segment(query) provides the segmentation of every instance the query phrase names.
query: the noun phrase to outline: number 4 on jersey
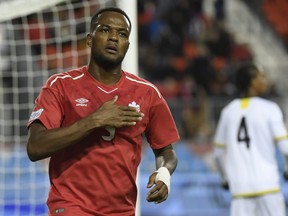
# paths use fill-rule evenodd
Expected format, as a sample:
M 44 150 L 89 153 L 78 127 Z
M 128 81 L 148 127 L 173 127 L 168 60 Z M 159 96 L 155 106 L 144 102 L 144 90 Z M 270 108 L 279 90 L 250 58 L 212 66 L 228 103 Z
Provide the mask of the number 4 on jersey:
M 238 131 L 237 138 L 237 139 L 239 143 L 241 142 L 245 142 L 248 149 L 250 146 L 250 139 L 247 128 L 246 124 L 245 117 L 242 117 Z

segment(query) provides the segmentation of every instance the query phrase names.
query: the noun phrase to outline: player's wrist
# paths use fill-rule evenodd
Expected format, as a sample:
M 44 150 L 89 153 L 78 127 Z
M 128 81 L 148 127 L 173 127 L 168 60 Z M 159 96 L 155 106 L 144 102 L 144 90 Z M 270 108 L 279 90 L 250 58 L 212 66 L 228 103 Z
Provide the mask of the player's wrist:
M 171 176 L 169 170 L 165 167 L 160 167 L 156 172 L 157 174 L 155 180 L 155 182 L 161 181 L 166 185 L 168 189 L 168 194 L 170 191 L 170 180 Z
M 227 181 L 225 180 L 221 182 L 221 187 L 226 190 L 229 190 L 229 185 Z
M 287 182 L 288 178 L 288 171 L 286 170 L 284 170 L 283 175 L 284 178 Z
M 97 116 L 99 115 L 92 114 L 92 115 L 87 117 L 83 119 L 84 127 L 87 129 L 85 130 L 89 130 L 97 128 L 105 127 L 108 124 L 101 118 Z

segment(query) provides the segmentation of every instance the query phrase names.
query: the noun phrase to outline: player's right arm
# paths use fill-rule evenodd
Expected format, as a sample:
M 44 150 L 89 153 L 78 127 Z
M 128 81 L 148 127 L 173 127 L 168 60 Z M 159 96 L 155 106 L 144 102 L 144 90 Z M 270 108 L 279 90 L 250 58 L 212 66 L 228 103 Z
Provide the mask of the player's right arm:
M 215 158 L 215 162 L 216 168 L 219 174 L 220 174 L 221 180 L 220 184 L 222 188 L 227 189 L 229 189 L 228 181 L 227 179 L 227 175 L 225 169 L 225 154 L 226 149 L 217 147 L 216 146 L 214 152 Z
M 69 126 L 51 129 L 47 129 L 41 122 L 41 121 L 37 119 L 30 124 L 29 129 L 27 147 L 27 152 L 29 157 L 31 161 L 35 161 L 43 159 L 51 156 L 57 152 L 64 149 L 69 146 L 73 145 L 78 141 L 82 139 L 89 134 L 96 128 L 103 127 L 113 127 L 117 128 L 125 126 L 131 126 L 135 125 L 138 121 L 142 120 L 143 113 L 137 112 L 135 108 L 127 106 L 114 105 L 118 98 L 116 95 L 112 100 L 108 101 L 102 105 L 99 109 L 90 115 L 76 122 Z
M 222 110 L 216 130 L 214 137 L 213 143 L 214 145 L 214 151 L 215 163 L 217 171 L 220 175 L 221 180 L 220 184 L 224 189 L 228 189 L 229 188 L 226 171 L 225 169 L 225 165 L 226 159 L 225 161 L 226 153 L 226 130 L 227 132 L 226 123 L 226 117 L 223 110 Z

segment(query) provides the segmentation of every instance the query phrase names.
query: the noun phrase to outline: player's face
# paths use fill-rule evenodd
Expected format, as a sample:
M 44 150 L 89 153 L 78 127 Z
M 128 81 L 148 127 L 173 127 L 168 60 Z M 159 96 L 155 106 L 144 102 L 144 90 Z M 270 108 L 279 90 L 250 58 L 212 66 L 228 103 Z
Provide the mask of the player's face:
M 128 49 L 129 45 L 129 41 L 130 27 L 128 22 L 124 15 L 120 13 L 116 12 L 112 12 L 108 11 L 109 12 L 104 12 L 100 14 L 97 20 L 95 30 L 91 33 L 87 35 L 87 42 L 91 47 L 91 52 L 92 60 L 99 64 L 109 67 L 114 67 L 119 65 L 123 60 Z
M 267 79 L 265 75 L 262 71 L 258 71 L 257 74 L 253 80 L 254 86 L 254 87 L 258 93 L 260 95 L 266 92 L 268 87 L 268 84 Z

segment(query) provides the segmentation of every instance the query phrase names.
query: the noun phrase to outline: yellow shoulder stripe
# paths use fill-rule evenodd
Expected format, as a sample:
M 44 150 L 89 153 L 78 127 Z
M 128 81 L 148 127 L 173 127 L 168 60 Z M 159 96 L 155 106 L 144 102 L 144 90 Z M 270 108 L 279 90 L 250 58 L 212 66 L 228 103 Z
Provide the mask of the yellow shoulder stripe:
M 214 147 L 222 148 L 226 148 L 226 145 L 221 143 L 217 143 L 215 142 L 213 143 Z

